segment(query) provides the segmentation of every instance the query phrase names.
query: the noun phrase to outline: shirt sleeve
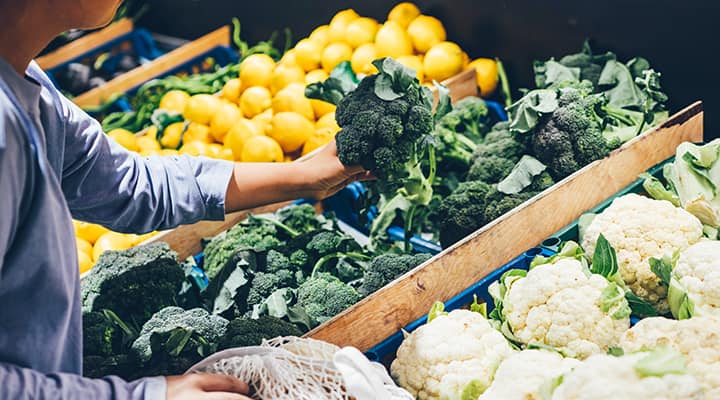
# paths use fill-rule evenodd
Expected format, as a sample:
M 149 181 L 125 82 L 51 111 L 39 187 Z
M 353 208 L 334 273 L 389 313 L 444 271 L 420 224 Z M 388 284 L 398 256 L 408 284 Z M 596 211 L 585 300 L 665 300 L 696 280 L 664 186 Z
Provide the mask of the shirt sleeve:
M 65 150 L 63 166 L 62 188 L 73 216 L 84 221 L 98 223 L 116 231 L 138 233 L 170 228 L 204 219 L 222 220 L 225 213 L 225 195 L 233 168 L 233 162 L 202 157 L 178 156 L 163 157 L 159 156 L 143 157 L 127 150 L 108 137 L 103 131 L 99 123 L 66 98 L 59 96 L 65 120 Z
M 5 363 L 0 363 L 0 398 L 4 399 L 25 400 L 71 400 L 82 399 L 105 400 L 166 400 L 166 382 L 164 378 L 160 377 L 145 378 L 131 382 L 126 382 L 117 377 L 108 377 L 101 379 L 89 379 L 77 375 L 61 373 L 47 374 Z

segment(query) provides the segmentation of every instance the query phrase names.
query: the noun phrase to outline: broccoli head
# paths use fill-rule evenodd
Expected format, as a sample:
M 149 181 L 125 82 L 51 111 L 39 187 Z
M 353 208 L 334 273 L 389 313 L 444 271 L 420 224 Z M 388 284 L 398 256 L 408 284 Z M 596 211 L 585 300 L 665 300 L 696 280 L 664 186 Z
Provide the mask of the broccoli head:
M 264 339 L 270 339 L 278 337 L 291 336 L 301 336 L 302 332 L 293 324 L 272 316 L 261 316 L 257 319 L 245 318 L 235 318 L 229 322 L 226 332 L 220 340 L 218 344 L 218 350 L 222 350 L 230 348 L 253 346 L 260 345 Z
M 438 214 L 441 218 L 439 222 L 440 228 L 440 241 L 444 248 L 460 240 L 480 227 L 485 225 L 485 211 L 488 195 L 494 191 L 493 186 L 485 182 L 479 181 L 468 181 L 460 184 L 456 190 L 449 196 L 443 199 L 439 208 Z
M 177 259 L 177 254 L 165 243 L 158 242 L 121 251 L 105 251 L 93 268 L 83 281 L 81 287 L 83 311 L 87 312 L 107 309 L 112 311 L 122 320 L 133 325 L 140 326 L 156 312 L 165 307 L 175 304 L 175 299 L 185 279 L 184 271 Z
M 433 255 L 421 253 L 412 255 L 406 254 L 385 254 L 375 257 L 370 264 L 363 278 L 363 282 L 358 291 L 361 296 L 366 296 L 378 290 L 405 273 L 429 259 Z
M 334 253 L 342 253 L 358 248 L 357 242 L 349 236 L 337 231 L 318 231 L 308 243 L 306 247 L 308 253 L 312 254 L 313 256 L 318 257 Z
M 89 378 L 98 379 L 113 375 L 128 381 L 136 379 L 141 376 L 138 372 L 139 368 L 135 359 L 129 355 L 125 354 L 116 354 L 107 356 L 93 355 L 87 355 L 83 357 L 83 376 Z
M 318 273 L 304 281 L 297 290 L 297 301 L 300 306 L 304 308 L 314 325 L 320 324 L 328 320 L 343 311 L 357 302 L 361 299 L 360 295 L 355 289 L 341 281 L 333 275 L 326 273 Z
M 293 268 L 298 269 L 304 269 L 308 267 L 310 263 L 310 257 L 306 251 L 302 250 L 295 250 L 290 254 L 289 261 Z
M 281 288 L 280 283 L 280 276 L 273 273 L 256 272 L 253 277 L 247 298 L 247 308 L 251 310 L 253 305 L 260 304 L 277 289 Z
M 83 321 L 83 353 L 86 355 L 109 356 L 117 350 L 122 339 L 122 333 L 111 319 L 103 312 L 85 312 L 82 317 Z
M 505 158 L 493 155 L 480 157 L 475 159 L 468 172 L 467 179 L 481 181 L 489 183 L 497 183 L 504 179 L 512 170 L 517 161 L 513 158 Z
M 301 204 L 299 205 L 292 205 L 281 209 L 276 212 L 279 221 L 299 233 L 307 232 L 319 229 L 323 222 L 322 217 L 318 216 L 314 207 L 310 204 Z

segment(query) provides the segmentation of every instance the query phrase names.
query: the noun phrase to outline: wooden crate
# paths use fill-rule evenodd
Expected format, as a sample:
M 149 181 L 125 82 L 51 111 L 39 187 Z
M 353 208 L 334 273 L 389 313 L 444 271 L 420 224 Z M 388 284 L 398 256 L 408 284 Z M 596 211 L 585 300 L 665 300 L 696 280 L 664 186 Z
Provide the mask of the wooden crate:
M 671 117 L 661 125 L 628 142 L 608 157 L 588 165 L 522 205 L 482 228 L 332 319 L 308 333 L 310 337 L 330 342 L 340 346 L 353 346 L 365 351 L 425 314 L 435 301 L 446 301 L 528 249 L 534 247 L 588 210 L 610 197 L 637 179 L 638 175 L 654 165 L 674 155 L 677 145 L 685 141 L 699 142 L 703 140 L 703 114 L 701 102 L 696 102 Z

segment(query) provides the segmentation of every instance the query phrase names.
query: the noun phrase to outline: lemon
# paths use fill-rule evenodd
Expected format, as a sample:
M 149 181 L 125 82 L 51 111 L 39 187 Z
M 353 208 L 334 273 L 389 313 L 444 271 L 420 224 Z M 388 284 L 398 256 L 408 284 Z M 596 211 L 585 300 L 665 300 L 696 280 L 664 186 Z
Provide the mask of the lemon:
M 273 114 L 286 111 L 292 111 L 300 114 L 310 120 L 314 120 L 314 110 L 310 101 L 304 94 L 304 85 L 296 83 L 293 83 L 277 93 L 272 101 Z
M 93 261 L 90 255 L 87 253 L 82 252 L 78 251 L 78 255 L 79 273 L 82 274 L 90 270 L 93 266 Z
M 92 244 L 94 244 L 99 237 L 105 233 L 109 232 L 109 230 L 101 225 L 84 222 L 73 220 L 73 225 L 75 230 L 75 234 L 77 238 L 83 239 Z
M 469 67 L 474 68 L 476 72 L 477 85 L 480 89 L 481 97 L 489 97 L 496 89 L 498 84 L 498 68 L 495 60 L 487 58 L 479 58 L 469 63 Z
M 463 65 L 463 51 L 458 45 L 452 42 L 445 41 L 436 44 L 428 50 L 423 60 L 424 72 L 427 80 L 435 80 L 439 82 L 451 77 L 462 71 Z
M 211 128 L 206 125 L 204 125 L 192 122 L 188 124 L 188 125 L 183 136 L 183 143 L 195 142 L 212 143 L 214 142 L 213 136 L 211 134 Z
M 408 2 L 402 2 L 393 7 L 389 13 L 387 17 L 388 20 L 398 22 L 403 28 L 407 28 L 414 19 L 421 14 L 420 10 L 415 4 Z
M 271 107 L 269 109 L 257 115 L 250 120 L 256 127 L 259 134 L 264 134 L 271 121 L 273 116 L 273 111 Z
M 329 25 L 320 25 L 314 29 L 308 37 L 309 39 L 318 43 L 322 46 L 325 46 L 329 41 L 328 33 L 329 31 Z
M 315 118 L 319 118 L 327 114 L 335 111 L 336 107 L 335 105 L 321 100 L 313 99 L 309 99 L 313 109 Z
M 152 132 L 148 132 L 148 133 L 144 135 L 137 138 L 137 144 L 140 153 L 146 153 L 160 150 L 161 148 L 160 144 L 156 139 L 155 135 L 151 135 Z
M 212 143 L 207 145 L 207 156 L 213 158 L 221 158 L 222 150 L 223 150 L 223 146 L 217 143 Z
M 139 148 L 137 144 L 137 139 L 134 133 L 127 130 L 120 128 L 115 129 L 107 133 L 108 136 L 114 140 L 119 144 L 129 150 L 135 152 L 139 151 Z
M 312 122 L 299 113 L 291 112 L 281 112 L 273 115 L 270 128 L 267 132 L 269 136 L 277 141 L 286 153 L 291 153 L 300 149 L 309 136 L 314 132 L 315 128 Z
M 363 44 L 373 42 L 379 27 L 378 23 L 375 19 L 366 17 L 360 17 L 349 23 L 346 29 L 345 36 L 345 42 L 346 42 L 353 47 L 356 48 Z
M 218 156 L 216 158 L 228 161 L 235 161 L 235 158 L 233 153 L 231 149 L 223 147 L 220 152 Z
M 360 16 L 352 9 L 346 9 L 336 13 L 334 17 L 331 19 L 328 30 L 328 42 L 335 42 L 344 41 L 346 37 L 346 30 L 349 24 Z
M 332 128 L 321 128 L 314 131 L 303 145 L 302 155 L 306 155 L 311 152 L 325 145 L 334 139 L 336 132 L 333 131 Z
M 278 64 L 297 64 L 295 53 L 294 49 L 289 49 L 288 51 L 284 53 Z
M 201 141 L 192 141 L 190 142 L 185 142 L 182 147 L 178 150 L 179 154 L 182 154 L 194 156 L 208 156 L 210 152 L 209 147 L 208 149 L 209 144 Z
M 336 43 L 331 43 L 326 46 L 322 53 L 321 63 L 324 70 L 328 73 L 341 62 L 350 60 L 352 56 L 353 52 L 352 48 L 347 43 L 341 42 L 334 42 Z
M 243 147 L 249 138 L 255 136 L 260 135 L 261 133 L 256 126 L 249 120 L 243 118 L 235 123 L 226 135 L 224 147 L 232 152 L 234 161 L 235 160 L 240 162 L 242 153 Z
M 468 54 L 467 54 L 464 50 L 462 54 L 463 60 L 463 65 L 462 69 L 464 70 L 469 68 L 470 60 L 470 58 Z
M 93 247 L 93 260 L 97 261 L 102 253 L 108 250 L 124 250 L 134 246 L 135 235 L 131 235 L 112 232 L 107 232 L 98 238 Z
M 301 67 L 296 64 L 279 64 L 273 72 L 271 80 L 270 89 L 273 94 L 277 93 L 291 83 L 303 83 L 305 78 L 305 72 Z
M 253 86 L 245 90 L 241 96 L 240 101 L 240 107 L 244 116 L 248 118 L 251 118 L 271 107 L 272 103 L 272 97 L 270 92 L 266 87 L 260 86 Z
M 209 131 L 210 135 L 218 142 L 222 142 L 225 135 L 232 125 L 239 120 L 242 116 L 240 109 L 232 103 L 223 103 L 213 117 L 210 124 Z M 188 134 L 186 131 L 186 137 Z
M 138 235 L 134 235 L 134 244 L 132 245 L 137 245 L 142 243 L 151 238 L 159 233 L 160 232 L 154 231 Z
M 183 134 L 185 126 L 184 122 L 176 122 L 167 126 L 163 132 L 160 142 L 163 148 L 176 149 L 179 147 Z
M 297 64 L 307 72 L 318 68 L 320 64 L 324 45 L 309 39 L 301 39 L 296 45 L 294 49 L 295 51 L 295 59 Z
M 316 70 L 309 71 L 305 76 L 305 84 L 308 85 L 312 83 L 320 82 L 325 81 L 328 77 L 329 76 L 327 72 L 326 72 L 322 69 L 314 69 Z
M 190 97 L 189 93 L 179 90 L 170 90 L 162 96 L 158 108 L 161 109 L 178 113 L 182 114 Z
M 76 237 L 76 246 L 78 251 L 82 253 L 92 254 L 92 250 L 93 248 L 92 244 L 88 241 L 82 238 L 78 237 Z
M 412 69 L 416 71 L 416 76 L 421 83 L 424 79 L 424 72 L 423 61 L 419 56 L 413 55 L 411 56 L 401 56 L 396 59 L 401 64 L 407 67 Z
M 412 55 L 413 51 L 412 43 L 410 37 L 400 24 L 394 21 L 387 21 L 378 31 L 375 40 L 378 58 L 389 57 L 396 58 L 402 55 Z
M 283 159 L 283 162 L 290 162 L 294 161 L 294 160 L 293 156 L 287 155 L 285 155 Z
M 358 47 L 353 53 L 351 57 L 351 67 L 356 74 L 372 74 L 377 73 L 377 70 L 371 62 L 378 58 L 375 43 L 367 43 Z
M 335 117 L 335 112 L 331 112 L 321 117 L 316 121 L 315 128 L 318 129 L 327 128 L 331 128 L 334 132 L 338 132 L 341 129 L 337 123 Z
M 190 97 L 183 112 L 183 116 L 187 120 L 207 125 L 209 124 L 213 116 L 222 103 L 220 99 L 212 95 L 206 94 L 199 94 Z
M 283 150 L 278 142 L 268 136 L 258 135 L 248 138 L 248 139 L 243 147 L 241 157 L 241 161 L 246 162 L 282 162 L 284 158 Z
M 427 52 L 431 47 L 438 43 L 446 40 L 446 31 L 441 21 L 434 17 L 425 15 L 420 15 L 411 22 L 407 29 L 408 34 L 411 38 L 414 49 L 418 52 L 423 53 Z
M 270 82 L 271 77 L 275 64 L 274 60 L 269 56 L 265 54 L 252 54 L 243 60 L 240 66 L 240 80 L 244 88 L 255 86 L 268 86 Z
M 241 92 L 241 87 L 242 85 L 240 79 L 234 78 L 227 81 L 224 85 L 221 91 L 221 97 L 231 102 L 236 103 L 238 102 Z

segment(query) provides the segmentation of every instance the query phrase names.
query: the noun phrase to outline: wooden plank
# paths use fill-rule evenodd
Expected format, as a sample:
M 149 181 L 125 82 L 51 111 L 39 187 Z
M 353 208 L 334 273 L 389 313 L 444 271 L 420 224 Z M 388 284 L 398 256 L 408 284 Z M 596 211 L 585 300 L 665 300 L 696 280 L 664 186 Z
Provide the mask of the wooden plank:
M 98 31 L 90 33 L 55 50 L 40 57 L 35 60 L 42 69 L 49 69 L 75 58 L 120 36 L 133 30 L 133 23 L 131 19 L 124 18 L 115 22 L 104 28 Z
M 75 97 L 73 101 L 81 107 L 90 107 L 99 105 L 116 93 L 123 93 L 158 76 L 167 71 L 204 53 L 217 46 L 228 46 L 230 42 L 230 26 L 224 26 L 202 37 L 176 49 L 144 65 L 138 67 L 116 78 L 101 86 Z
M 340 346 L 354 346 L 364 351 L 370 348 L 426 313 L 436 300 L 446 301 L 528 249 L 534 247 L 588 210 L 610 197 L 634 181 L 638 175 L 654 165 L 674 155 L 677 145 L 685 141 L 701 142 L 703 138 L 703 120 L 702 103 L 697 102 L 669 118 L 666 122 L 627 143 L 606 158 L 590 164 L 524 204 L 481 229 L 319 327 L 308 333 L 310 337 L 330 342 Z

